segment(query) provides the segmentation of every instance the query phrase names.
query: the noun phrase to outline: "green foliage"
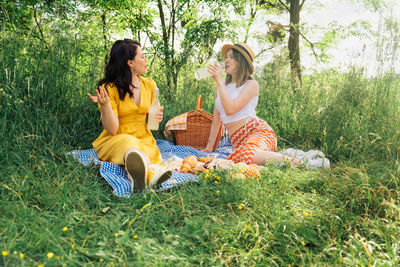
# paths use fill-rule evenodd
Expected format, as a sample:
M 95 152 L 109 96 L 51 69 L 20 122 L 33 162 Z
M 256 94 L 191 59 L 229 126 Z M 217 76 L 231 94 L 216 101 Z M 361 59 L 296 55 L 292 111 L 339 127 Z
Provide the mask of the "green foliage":
M 366 78 L 361 71 L 356 71 L 345 74 L 330 70 L 317 74 L 305 76 L 302 90 L 295 93 L 290 89 L 289 69 L 283 67 L 282 59 L 278 58 L 272 63 L 265 66 L 261 75 L 258 79 L 261 90 L 259 100 L 258 115 L 267 120 L 277 133 L 282 146 L 295 146 L 300 144 L 309 149 L 319 147 L 333 159 L 338 160 L 350 159 L 356 162 L 361 162 L 372 159 L 377 161 L 397 159 L 400 145 L 398 126 L 400 122 L 399 117 L 399 93 L 396 89 L 399 85 L 399 81 L 396 75 L 389 74 L 375 78 Z
M 69 144 L 73 146 L 89 145 L 91 139 L 95 136 L 91 129 L 98 128 L 98 114 L 95 106 L 90 105 L 86 95 L 90 88 L 95 88 L 96 81 L 102 70 L 94 66 L 99 66 L 98 58 L 85 55 L 86 51 L 79 45 L 79 41 L 59 38 L 54 46 L 45 51 L 41 45 L 22 38 L 8 35 L 1 38 L 1 69 L 3 70 L 0 74 L 0 98 L 2 102 L 2 108 L 0 114 L 2 118 L 2 129 L 9 129 L 3 133 L 11 139 L 2 145 L 2 153 L 8 155 L 1 160 L 11 160 L 13 154 L 17 154 L 20 149 L 24 151 L 32 151 L 33 147 L 53 144 L 57 147 Z M 65 136 L 65 141 L 56 137 L 61 135 Z M 83 56 L 86 64 L 81 64 L 82 58 Z M 82 132 L 82 136 L 76 136 L 77 132 Z M 82 114 L 88 114 L 87 118 L 83 118 Z
M 218 39 L 222 39 L 225 35 L 226 27 L 230 24 L 229 19 L 224 8 L 228 3 L 224 3 L 220 1 L 202 1 L 160 1 L 157 3 L 159 18 L 161 25 L 154 25 L 150 39 L 152 43 L 153 48 L 157 53 L 159 61 L 158 62 L 163 74 L 159 77 L 165 86 L 168 100 L 171 101 L 175 98 L 177 91 L 179 75 L 182 69 L 186 64 L 193 63 L 202 63 L 207 60 L 212 56 L 212 49 Z M 208 2 L 206 7 L 203 2 Z
M 65 154 L 73 149 L 89 149 L 102 129 L 97 108 L 85 95 L 94 90 L 102 75 L 106 51 L 103 46 L 103 36 L 95 29 L 102 25 L 98 15 L 92 16 L 90 8 L 77 11 L 72 17 L 52 23 L 45 16 L 44 6 L 39 5 L 46 44 L 35 35 L 25 35 L 7 30 L 8 24 L 0 33 L 0 156 L 0 252 L 0 263 L 5 266 L 155 265 L 159 266 L 216 265 L 298 266 L 373 265 L 397 265 L 399 256 L 399 191 L 400 115 L 399 76 L 391 73 L 376 77 L 366 77 L 360 69 L 343 74 L 333 70 L 303 76 L 303 88 L 295 93 L 291 90 L 289 68 L 286 57 L 277 56 L 254 77 L 261 84 L 257 114 L 268 122 L 277 133 L 279 149 L 290 146 L 306 150 L 315 148 L 323 151 L 332 160 L 332 168 L 323 172 L 267 164 L 258 180 L 235 180 L 228 171 L 214 171 L 219 182 L 199 176 L 199 184 L 192 183 L 161 193 L 148 192 L 126 199 L 113 196 L 109 185 L 99 174 L 98 166 L 84 167 Z M 157 58 L 149 58 L 150 75 L 158 84 L 164 109 L 164 120 L 155 138 L 163 138 L 163 125 L 174 116 L 195 109 L 197 96 L 203 95 L 203 109 L 212 113 L 214 102 L 214 85 L 210 78 L 195 82 L 193 74 L 206 50 L 202 50 L 198 57 L 189 58 L 181 67 L 174 100 L 169 98 Z M 197 24 L 185 17 L 184 33 L 201 35 Z M 212 43 L 216 36 L 205 36 L 204 45 Z M 203 20 L 211 28 L 216 26 L 212 20 Z M 8 2 L 2 1 L 0 13 Z M 108 20 L 110 28 L 117 20 Z M 147 51 L 159 51 L 152 47 L 146 47 Z

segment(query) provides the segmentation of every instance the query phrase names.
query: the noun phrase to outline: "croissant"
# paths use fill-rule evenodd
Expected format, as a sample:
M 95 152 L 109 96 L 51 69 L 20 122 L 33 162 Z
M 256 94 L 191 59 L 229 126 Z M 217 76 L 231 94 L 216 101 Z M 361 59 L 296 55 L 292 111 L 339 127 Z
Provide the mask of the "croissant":
M 198 157 L 197 160 L 204 163 L 207 163 L 215 159 L 216 159 L 216 157 L 210 156 L 208 157 Z
M 187 172 L 193 173 L 191 174 L 196 174 L 204 172 L 206 170 L 203 166 L 202 164 L 199 164 L 193 168 L 192 168 Z
M 233 167 L 234 165 L 233 161 L 229 160 L 228 160 L 217 158 L 203 165 L 207 169 L 228 169 Z
M 184 159 L 183 159 L 180 171 L 181 172 L 187 173 L 188 171 L 197 165 L 197 158 L 195 156 L 191 155 L 192 156 L 189 156 Z

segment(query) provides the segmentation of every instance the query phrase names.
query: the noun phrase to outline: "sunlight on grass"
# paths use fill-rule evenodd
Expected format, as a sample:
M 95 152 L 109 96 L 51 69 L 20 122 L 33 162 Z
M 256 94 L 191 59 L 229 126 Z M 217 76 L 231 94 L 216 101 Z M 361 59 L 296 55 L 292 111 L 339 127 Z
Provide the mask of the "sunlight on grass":
M 332 169 L 311 171 L 301 167 L 297 168 L 267 164 L 257 179 L 236 179 L 231 172 L 215 170 L 199 175 L 199 184 L 192 183 L 161 193 L 148 192 L 136 195 L 129 199 L 116 197 L 107 183 L 99 174 L 98 166 L 85 167 L 65 155 L 69 150 L 90 148 L 101 127 L 96 106 L 88 104 L 85 95 L 96 83 L 86 77 L 100 77 L 101 69 L 97 63 L 103 59 L 87 57 L 80 69 L 72 69 L 67 74 L 63 66 L 73 65 L 80 54 L 71 44 L 60 45 L 44 55 L 34 55 L 35 46 L 26 46 L 26 53 L 32 53 L 32 59 L 20 58 L 18 62 L 2 60 L 18 53 L 23 41 L 16 39 L 15 46 L 1 39 L 4 48 L 0 53 L 0 102 L 0 128 L 3 141 L 0 145 L 0 203 L 0 240 L 1 246 L 0 265 L 9 266 L 152 265 L 257 266 L 342 265 L 396 265 L 399 260 L 400 213 L 398 180 L 400 176 L 399 157 L 400 146 L 399 79 L 393 75 L 367 79 L 359 72 L 343 74 L 332 71 L 306 76 L 304 80 L 304 90 L 294 93 L 290 90 L 288 73 L 277 67 L 267 66 L 259 76 L 261 90 L 259 116 L 266 119 L 277 132 L 279 148 L 292 147 L 323 150 L 332 161 Z M 165 106 L 165 122 L 176 113 L 191 110 L 199 91 L 205 96 L 204 109 L 212 109 L 212 92 L 207 81 L 191 84 L 185 80 L 185 87 L 191 85 L 193 90 L 177 89 L 177 100 Z M 50 73 L 45 66 L 50 59 L 55 63 Z

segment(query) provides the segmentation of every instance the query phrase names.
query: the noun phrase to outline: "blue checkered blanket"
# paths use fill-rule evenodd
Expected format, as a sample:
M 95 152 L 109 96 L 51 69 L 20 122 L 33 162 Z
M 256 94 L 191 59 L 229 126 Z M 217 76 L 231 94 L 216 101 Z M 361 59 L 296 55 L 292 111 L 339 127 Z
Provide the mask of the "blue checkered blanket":
M 67 153 L 79 161 L 82 165 L 89 166 L 95 164 L 100 164 L 100 174 L 111 186 L 115 195 L 123 197 L 131 197 L 132 186 L 127 177 L 125 170 L 121 166 L 108 162 L 100 161 L 94 149 L 90 149 L 86 150 L 75 150 Z M 197 157 L 213 156 L 225 159 L 232 151 L 232 147 L 229 138 L 225 137 L 220 142 L 217 150 L 209 153 L 198 150 L 188 146 L 179 146 L 165 140 L 157 140 L 157 145 L 162 155 L 163 161 L 167 160 L 173 156 L 184 158 L 190 155 L 194 155 Z M 198 182 L 196 175 L 183 173 L 174 170 L 171 178 L 164 182 L 157 191 L 161 191 L 166 190 L 187 182 Z

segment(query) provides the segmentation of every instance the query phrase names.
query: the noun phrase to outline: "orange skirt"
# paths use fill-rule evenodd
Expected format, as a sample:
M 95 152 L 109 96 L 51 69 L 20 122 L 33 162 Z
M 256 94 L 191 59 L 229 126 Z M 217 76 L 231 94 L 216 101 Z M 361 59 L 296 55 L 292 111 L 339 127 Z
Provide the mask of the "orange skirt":
M 255 153 L 265 151 L 275 151 L 277 146 L 277 138 L 273 130 L 265 121 L 258 118 L 249 118 L 243 126 L 234 132 L 230 137 L 231 142 L 233 146 L 233 152 L 229 155 L 227 159 L 232 161 L 236 163 L 243 162 L 247 164 L 251 164 Z

